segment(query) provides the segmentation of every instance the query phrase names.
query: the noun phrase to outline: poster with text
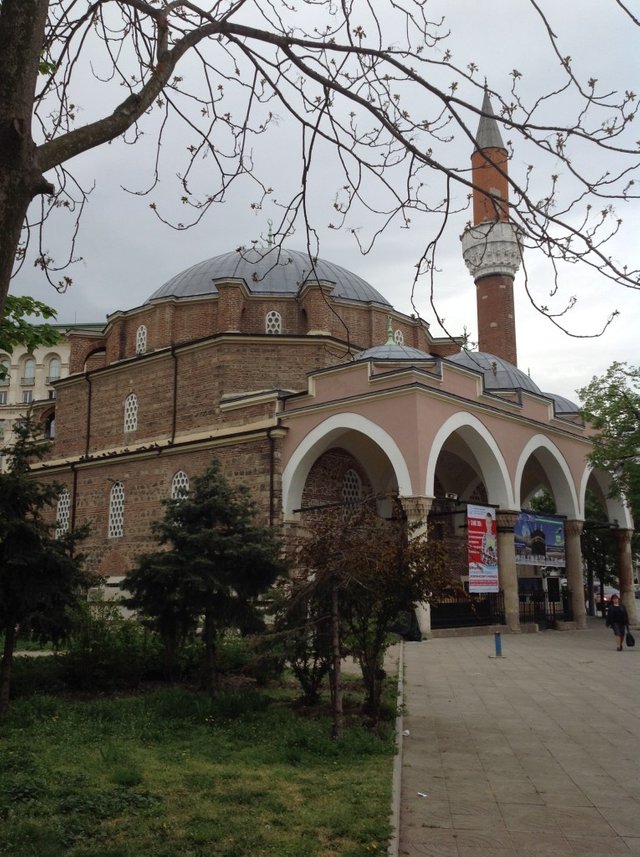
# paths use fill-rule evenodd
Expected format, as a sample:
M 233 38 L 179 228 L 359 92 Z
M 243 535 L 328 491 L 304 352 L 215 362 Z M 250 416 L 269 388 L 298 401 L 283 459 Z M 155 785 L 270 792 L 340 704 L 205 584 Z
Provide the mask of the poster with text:
M 467 505 L 467 512 L 468 554 L 469 574 L 469 592 L 483 593 L 481 592 L 499 592 L 497 534 L 496 511 L 492 507 L 476 505 Z

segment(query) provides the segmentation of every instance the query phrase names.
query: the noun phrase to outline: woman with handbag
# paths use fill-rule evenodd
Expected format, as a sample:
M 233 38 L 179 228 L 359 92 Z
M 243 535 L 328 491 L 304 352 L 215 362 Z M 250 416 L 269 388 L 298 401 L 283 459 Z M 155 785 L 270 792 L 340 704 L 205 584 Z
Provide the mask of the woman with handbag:
M 606 627 L 612 628 L 617 644 L 617 651 L 623 651 L 623 643 L 625 631 L 629 624 L 628 614 L 624 605 L 620 603 L 619 596 L 614 593 L 611 598 L 606 617 Z

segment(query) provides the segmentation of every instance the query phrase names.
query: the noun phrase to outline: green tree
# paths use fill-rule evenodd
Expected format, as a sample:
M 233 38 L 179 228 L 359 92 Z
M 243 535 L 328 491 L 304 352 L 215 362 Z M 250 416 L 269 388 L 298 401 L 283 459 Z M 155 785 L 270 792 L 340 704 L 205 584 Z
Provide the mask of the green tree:
M 56 318 L 56 311 L 44 303 L 27 296 L 8 295 L 5 304 L 4 313 L 0 315 L 0 350 L 9 353 L 18 345 L 25 346 L 30 353 L 37 347 L 43 345 L 47 346 L 57 344 L 61 338 L 57 329 L 47 322 Z M 7 368 L 0 363 L 0 379 L 7 375 Z M 39 318 L 43 319 L 43 323 L 35 323 L 26 320 L 30 318 L 35 319 Z
M 284 570 L 285 565 L 280 556 L 280 545 L 272 528 L 257 526 L 254 521 L 256 509 L 245 486 L 233 487 L 224 479 L 219 462 L 214 459 L 205 472 L 196 478 L 189 494 L 166 502 L 164 519 L 153 524 L 153 531 L 161 549 L 141 556 L 137 567 L 128 575 L 124 585 L 131 594 L 130 604 L 151 619 L 163 637 L 170 661 L 181 640 L 195 628 L 201 625 L 205 651 L 205 686 L 212 695 L 216 689 L 216 650 L 220 632 L 228 628 L 252 629 L 259 625 L 258 599 Z
M 42 641 L 59 642 L 68 635 L 73 625 L 73 614 L 88 585 L 96 580 L 83 570 L 83 558 L 73 550 L 78 540 L 86 535 L 85 530 L 55 535 L 55 524 L 48 523 L 47 514 L 59 495 L 60 486 L 40 483 L 30 472 L 30 464 L 43 456 L 47 446 L 42 440 L 39 427 L 31 414 L 14 424 L 15 442 L 3 451 L 8 457 L 8 471 L 0 474 L 0 627 L 4 640 L 0 677 L 0 714 L 4 714 L 9 706 L 12 665 L 18 635 L 33 636 Z
M 629 505 L 636 521 L 640 521 L 640 369 L 623 362 L 613 362 L 603 376 L 593 378 L 590 383 L 578 391 L 582 406 L 582 414 L 598 432 L 588 459 L 593 466 L 604 469 L 611 475 L 611 496 L 622 496 Z
M 471 184 L 466 155 L 478 125 L 484 73 L 470 57 L 457 57 L 447 44 L 449 22 L 430 19 L 426 2 L 332 3 L 327 0 L 230 2 L 153 0 L 1 0 L 0 19 L 0 311 L 4 303 L 16 257 L 24 260 L 25 244 L 33 230 L 24 228 L 31 200 L 43 200 L 29 227 L 45 224 L 50 213 L 79 215 L 89 195 L 68 172 L 69 161 L 125 135 L 130 143 L 156 135 L 157 153 L 147 153 L 151 189 L 159 183 L 163 157 L 170 149 L 185 152 L 183 168 L 174 167 L 182 214 L 177 230 L 199 220 L 208 208 L 226 202 L 234 186 L 254 188 L 254 209 L 273 197 L 283 216 L 276 235 L 282 237 L 303 221 L 312 245 L 314 233 L 308 196 L 317 183 L 331 210 L 330 228 L 346 227 L 359 234 L 362 214 L 375 216 L 369 238 L 359 238 L 366 252 L 389 221 L 408 227 L 417 215 L 441 216 L 444 225 L 450 211 L 465 207 Z M 539 182 L 532 166 L 518 177 L 511 176 L 511 214 L 522 242 L 556 259 L 582 262 L 623 286 L 637 287 L 635 266 L 618 264 L 604 244 L 621 229 L 610 205 L 633 197 L 638 168 L 633 119 L 638 109 L 636 93 L 623 83 L 613 88 L 574 71 L 571 57 L 560 47 L 553 22 L 534 0 L 521 0 L 517 9 L 530 15 L 532 35 L 548 48 L 547 74 L 527 93 L 516 68 L 504 93 L 492 92 L 497 119 L 514 150 L 519 143 L 543 162 Z M 289 119 L 299 136 L 299 181 L 275 190 L 272 163 L 253 154 L 258 141 L 284 124 Z M 631 26 L 638 22 L 620 0 L 598 14 Z M 42 240 L 35 261 L 49 277 L 63 266 L 51 259 Z M 419 250 L 422 274 L 433 270 L 437 238 Z M 185 131 L 184 145 L 162 146 L 163 136 L 177 121 Z M 601 151 L 607 158 L 606 171 L 594 175 L 593 160 Z M 451 144 L 459 139 L 465 142 L 464 164 L 458 163 L 460 149 Z M 91 78 L 91 99 L 86 99 L 87 77 Z M 63 290 L 71 280 L 66 276 L 57 285 Z M 427 230 L 433 235 L 443 232 L 443 225 Z M 554 323 L 560 325 L 562 313 L 553 313 Z M 563 171 L 575 181 L 562 181 Z

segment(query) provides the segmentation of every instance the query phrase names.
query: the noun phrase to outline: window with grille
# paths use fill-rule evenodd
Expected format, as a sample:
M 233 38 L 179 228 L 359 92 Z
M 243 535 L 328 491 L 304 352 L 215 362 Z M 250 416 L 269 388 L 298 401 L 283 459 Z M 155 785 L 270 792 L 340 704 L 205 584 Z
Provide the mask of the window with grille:
M 265 322 L 265 329 L 267 334 L 280 334 L 282 331 L 282 319 L 280 314 L 276 311 L 271 311 L 266 315 Z
M 126 397 L 124 408 L 124 432 L 131 432 L 137 430 L 138 418 L 138 403 L 137 396 L 133 393 Z
M 171 485 L 171 499 L 173 500 L 186 498 L 189 492 L 189 479 L 187 475 L 184 471 L 180 470 L 173 477 Z
M 404 345 L 404 337 L 402 331 L 399 329 L 397 329 L 394 334 L 394 340 L 397 345 Z
M 342 495 L 344 503 L 348 505 L 355 505 L 360 502 L 362 495 L 362 485 L 361 480 L 357 472 L 353 469 L 349 469 L 344 473 L 342 488 Z
M 123 483 L 117 482 L 112 485 L 110 493 L 108 529 L 108 538 L 115 538 L 123 536 L 124 507 L 125 496 Z
M 147 349 L 147 329 L 145 325 L 142 325 L 138 327 L 136 334 L 136 354 L 144 354 Z
M 56 538 L 59 538 L 68 532 L 70 520 L 70 496 L 66 488 L 64 488 L 58 498 L 56 517 L 56 527 L 55 534 Z

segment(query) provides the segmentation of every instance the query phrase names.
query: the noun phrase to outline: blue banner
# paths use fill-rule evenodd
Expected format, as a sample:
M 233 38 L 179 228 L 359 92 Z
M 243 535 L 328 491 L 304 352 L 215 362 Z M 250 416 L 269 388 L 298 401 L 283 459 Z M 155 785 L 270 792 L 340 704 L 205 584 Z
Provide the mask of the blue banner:
M 520 512 L 514 529 L 516 564 L 565 567 L 565 548 L 564 517 L 554 515 Z

